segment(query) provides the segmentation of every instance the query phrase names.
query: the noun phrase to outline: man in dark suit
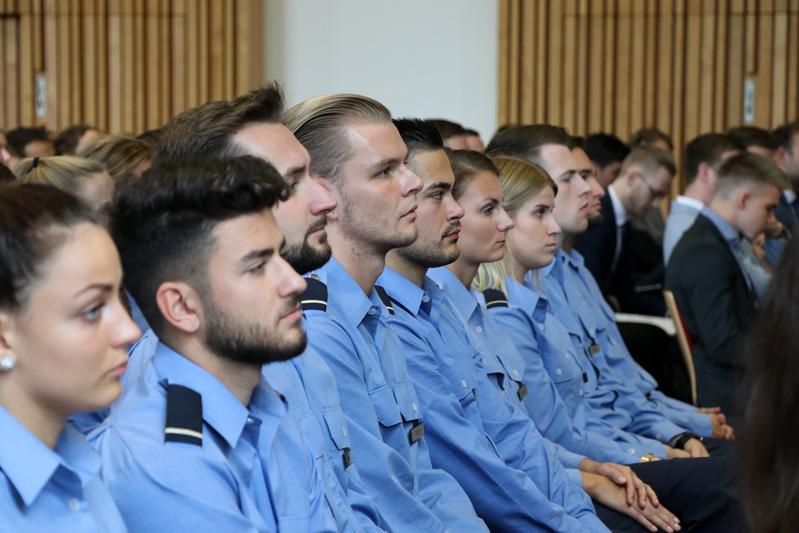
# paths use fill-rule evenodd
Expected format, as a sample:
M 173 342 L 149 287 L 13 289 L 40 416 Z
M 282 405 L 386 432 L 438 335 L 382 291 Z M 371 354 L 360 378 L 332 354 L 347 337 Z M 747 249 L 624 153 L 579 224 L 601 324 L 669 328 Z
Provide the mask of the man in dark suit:
M 606 196 L 602 200 L 602 218 L 576 239 L 575 248 L 584 256 L 586 265 L 592 273 L 607 298 L 625 312 L 658 315 L 665 315 L 665 305 L 660 293 L 663 271 L 662 255 L 659 246 L 646 234 L 630 227 L 630 221 L 645 215 L 648 210 L 659 205 L 660 201 L 667 196 L 676 169 L 669 153 L 655 147 L 635 148 L 625 159 L 619 177 L 608 187 Z
M 776 211 L 777 220 L 781 223 L 784 230 L 781 235 L 767 239 L 765 249 L 768 262 L 775 268 L 789 237 L 799 228 L 799 199 L 797 195 L 799 191 L 799 120 L 777 127 L 772 134 L 776 147 L 774 158 L 780 168 L 788 178 L 788 182 L 781 194 L 780 201 Z
M 743 335 L 757 308 L 757 295 L 751 279 L 742 266 L 744 258 L 741 248 L 742 239 L 754 240 L 775 220 L 774 213 L 784 181 L 779 169 L 772 161 L 753 153 L 742 153 L 729 158 L 719 167 L 715 193 L 711 204 L 700 212 L 697 219 L 675 247 L 666 269 L 665 286 L 674 293 L 693 345 L 697 382 L 699 405 L 719 406 L 729 415 L 741 415 L 741 406 L 738 399 L 745 372 L 741 351 Z

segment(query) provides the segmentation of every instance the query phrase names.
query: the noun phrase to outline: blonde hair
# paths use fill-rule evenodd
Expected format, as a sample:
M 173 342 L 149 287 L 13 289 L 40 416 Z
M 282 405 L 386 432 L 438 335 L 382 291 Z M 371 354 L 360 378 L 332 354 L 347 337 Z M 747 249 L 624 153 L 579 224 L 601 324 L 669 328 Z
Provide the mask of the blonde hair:
M 547 172 L 539 165 L 523 159 L 507 156 L 498 156 L 491 159 L 499 172 L 500 187 L 503 193 L 503 207 L 512 218 L 526 202 L 540 193 L 544 188 L 549 187 L 556 193 L 558 188 Z M 487 289 L 496 289 L 507 293 L 506 278 L 510 273 L 508 269 L 506 259 L 514 253 L 507 243 L 505 258 L 494 262 L 481 264 L 472 283 L 472 288 L 481 292 Z
M 53 156 L 38 158 L 27 158 L 19 162 L 15 169 L 18 182 L 23 183 L 33 183 L 50 185 L 69 193 L 76 194 L 81 185 L 80 181 L 90 176 L 106 172 L 105 168 L 101 163 L 86 158 L 74 156 Z
M 341 166 L 353 156 L 348 139 L 344 136 L 344 128 L 356 124 L 370 124 L 392 122 L 389 110 L 379 102 L 370 98 L 354 94 L 337 94 L 310 98 L 294 106 L 285 113 L 283 123 L 309 152 L 311 157 L 310 170 L 312 174 L 322 176 L 332 180 L 338 177 Z
M 103 138 L 93 143 L 81 152 L 80 156 L 94 160 L 102 164 L 107 170 L 115 182 L 120 178 L 130 174 L 134 174 L 135 169 L 146 162 L 151 161 L 153 154 L 153 148 L 149 143 L 133 137 L 120 135 L 112 135 Z

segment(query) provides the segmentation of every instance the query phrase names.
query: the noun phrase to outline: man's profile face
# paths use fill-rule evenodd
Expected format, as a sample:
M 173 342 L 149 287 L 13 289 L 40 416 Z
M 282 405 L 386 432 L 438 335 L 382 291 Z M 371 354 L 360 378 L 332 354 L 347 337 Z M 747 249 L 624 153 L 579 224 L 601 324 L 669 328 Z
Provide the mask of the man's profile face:
M 776 224 L 775 210 L 779 201 L 780 192 L 777 187 L 770 185 L 763 185 L 751 184 L 747 186 L 748 193 L 738 209 L 738 229 L 752 242 L 770 226 Z
M 202 326 L 204 343 L 217 356 L 247 364 L 258 365 L 288 359 L 301 353 L 305 349 L 306 335 L 301 326 L 300 294 L 305 290 L 306 283 L 279 254 L 284 241 L 270 209 L 217 223 L 212 231 L 213 247 L 207 266 L 207 287 L 200 292 L 203 306 Z
M 447 265 L 457 259 L 459 252 L 457 244 L 461 227 L 460 221 L 464 213 L 452 195 L 454 176 L 448 158 L 443 150 L 419 151 L 409 158 L 408 165 L 422 180 L 422 188 L 416 196 L 419 206 L 417 210 L 417 225 L 419 232 L 417 239 L 410 245 L 397 249 L 397 254 L 416 264 L 429 268 Z
M 596 178 L 596 169 L 585 152 L 581 147 L 574 147 L 571 152 L 577 164 L 577 172 L 590 187 L 590 199 L 588 217 L 590 223 L 598 221 L 601 217 L 601 200 L 606 194 L 600 185 Z
M 665 167 L 659 166 L 654 171 L 642 168 L 634 168 L 624 174 L 631 180 L 627 201 L 624 206 L 630 218 L 639 218 L 644 216 L 650 209 L 658 207 L 661 201 L 669 195 L 672 176 Z
M 553 212 L 556 221 L 564 234 L 577 235 L 587 230 L 591 189 L 578 172 L 578 166 L 569 148 L 565 145 L 545 144 L 539 148 L 539 160 L 541 165 L 549 174 L 558 187 Z
M 416 222 L 418 204 L 415 197 L 422 185 L 421 179 L 406 166 L 407 148 L 393 123 L 387 122 L 356 124 L 346 127 L 344 134 L 352 156 L 342 164 L 339 173 L 330 184 L 338 205 L 330 217 L 336 223 L 338 230 L 349 240 L 383 254 L 392 249 L 410 244 L 416 239 L 418 232 Z
M 303 273 L 322 266 L 329 258 L 331 254 L 326 231 L 326 215 L 336 207 L 336 202 L 322 181 L 309 176 L 310 158 L 308 152 L 285 126 L 279 123 L 253 123 L 240 130 L 233 138 L 234 142 L 249 154 L 266 160 L 278 171 L 291 188 L 291 195 L 287 200 L 279 203 L 273 210 L 277 222 L 286 239 L 285 258 L 298 272 Z

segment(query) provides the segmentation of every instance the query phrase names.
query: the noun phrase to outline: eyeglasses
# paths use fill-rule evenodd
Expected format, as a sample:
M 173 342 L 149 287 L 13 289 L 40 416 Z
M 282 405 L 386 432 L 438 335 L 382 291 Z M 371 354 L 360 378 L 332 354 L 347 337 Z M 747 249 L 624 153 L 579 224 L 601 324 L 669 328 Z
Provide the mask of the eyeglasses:
M 639 175 L 639 179 L 644 183 L 649 191 L 650 197 L 653 199 L 661 199 L 667 197 L 670 191 L 663 191 L 657 190 L 651 186 L 647 180 L 643 176 Z

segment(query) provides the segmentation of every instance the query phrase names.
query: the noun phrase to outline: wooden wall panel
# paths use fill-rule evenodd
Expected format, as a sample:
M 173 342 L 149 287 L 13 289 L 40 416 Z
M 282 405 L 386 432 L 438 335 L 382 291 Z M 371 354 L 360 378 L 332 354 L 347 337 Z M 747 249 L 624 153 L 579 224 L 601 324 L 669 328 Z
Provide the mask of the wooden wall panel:
M 612 132 L 624 139 L 641 127 L 657 127 L 671 134 L 678 147 L 700 133 L 725 130 L 744 123 L 745 81 L 754 82 L 754 125 L 769 128 L 799 117 L 799 0 L 499 0 L 499 124 L 545 122 L 562 125 L 579 136 L 598 131 Z
M 72 124 L 85 122 L 110 132 L 137 133 L 160 126 L 171 116 L 186 108 L 209 100 L 230 98 L 262 84 L 263 32 L 263 0 L 0 0 L 0 65 L 2 69 L 0 88 L 0 131 L 23 125 L 42 124 L 56 132 Z M 36 74 L 42 75 L 46 82 L 44 116 L 36 115 Z

